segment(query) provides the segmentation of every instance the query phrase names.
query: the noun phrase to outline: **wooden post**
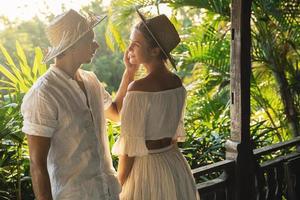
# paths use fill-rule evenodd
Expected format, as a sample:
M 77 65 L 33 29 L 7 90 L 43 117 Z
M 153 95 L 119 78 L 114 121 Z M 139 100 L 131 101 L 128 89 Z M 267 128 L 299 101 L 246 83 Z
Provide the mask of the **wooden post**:
M 254 170 L 253 147 L 250 137 L 250 86 L 251 64 L 251 56 L 250 52 L 251 40 L 250 18 L 251 14 L 251 0 L 232 0 L 231 19 L 232 32 L 231 49 L 231 68 L 230 70 L 231 76 L 231 138 L 226 143 L 226 159 L 231 159 L 236 161 L 235 174 L 233 179 L 234 181 L 234 200 L 247 200 L 254 199 L 255 194 L 254 189 Z

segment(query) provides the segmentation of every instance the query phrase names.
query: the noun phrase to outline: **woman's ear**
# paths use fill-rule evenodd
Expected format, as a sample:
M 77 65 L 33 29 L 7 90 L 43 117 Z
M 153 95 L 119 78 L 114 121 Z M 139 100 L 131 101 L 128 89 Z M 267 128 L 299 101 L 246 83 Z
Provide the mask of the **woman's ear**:
M 160 48 L 156 47 L 154 48 L 152 48 L 151 51 L 151 55 L 155 57 L 159 56 L 161 52 Z

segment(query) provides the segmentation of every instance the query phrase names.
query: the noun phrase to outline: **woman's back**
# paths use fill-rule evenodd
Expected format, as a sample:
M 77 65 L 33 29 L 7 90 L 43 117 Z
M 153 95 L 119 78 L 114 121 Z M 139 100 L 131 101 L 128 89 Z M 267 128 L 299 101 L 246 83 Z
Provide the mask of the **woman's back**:
M 172 140 L 176 140 L 176 136 L 178 125 L 180 122 L 185 104 L 186 92 L 179 77 L 169 71 L 165 71 L 164 73 L 151 74 L 144 78 L 137 81 L 130 85 L 129 89 L 129 93 L 144 97 L 139 99 L 142 101 L 146 98 L 147 104 L 143 106 L 148 106 L 148 108 L 145 112 L 145 116 L 146 120 L 145 125 L 146 129 L 145 134 L 146 145 L 148 149 L 157 149 L 165 147 L 171 144 Z
M 178 88 L 182 86 L 182 84 L 181 80 L 178 76 L 171 72 L 167 71 L 163 71 L 162 73 L 156 72 L 157 73 L 152 73 L 147 76 L 144 78 L 135 81 L 130 84 L 128 88 L 128 91 L 137 91 L 152 92 L 156 92 L 168 90 Z
M 146 140 L 152 140 L 152 144 L 155 140 L 159 140 L 165 138 L 173 138 L 175 135 L 179 124 L 182 117 L 185 103 L 186 96 L 186 92 L 185 88 L 181 86 L 177 88 L 166 90 L 154 92 L 140 91 L 129 91 L 126 97 L 125 97 L 122 114 L 121 121 L 122 126 L 121 131 L 125 131 L 133 129 L 145 129 L 144 135 Z

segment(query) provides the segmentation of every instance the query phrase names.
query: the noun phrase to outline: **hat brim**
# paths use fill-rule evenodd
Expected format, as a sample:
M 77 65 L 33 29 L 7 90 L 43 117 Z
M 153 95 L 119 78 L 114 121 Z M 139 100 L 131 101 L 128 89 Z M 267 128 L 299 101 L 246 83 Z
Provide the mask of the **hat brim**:
M 106 15 L 102 17 L 97 15 L 93 15 L 92 17 L 91 15 L 91 20 L 88 21 L 89 25 L 88 29 L 79 36 L 78 38 L 68 45 L 62 48 L 56 48 L 50 47 L 49 46 L 48 51 L 42 62 L 44 64 L 45 64 L 65 51 L 71 47 L 75 44 L 83 37 L 102 21 L 108 16 Z
M 177 71 L 177 70 L 174 58 L 169 54 L 171 53 L 167 53 L 167 52 L 162 46 L 158 40 L 152 32 L 146 23 L 146 19 L 145 18 L 138 9 L 136 6 L 136 11 L 141 19 L 143 24 L 144 24 L 146 28 L 158 46 L 162 51 L 163 53 L 167 58 L 170 62 L 173 68 Z

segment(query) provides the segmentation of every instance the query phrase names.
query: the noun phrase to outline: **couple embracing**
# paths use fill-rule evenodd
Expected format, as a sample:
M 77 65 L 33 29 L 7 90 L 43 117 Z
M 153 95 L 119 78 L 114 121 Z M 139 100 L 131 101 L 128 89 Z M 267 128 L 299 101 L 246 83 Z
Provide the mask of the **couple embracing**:
M 134 26 L 130 36 L 131 41 L 124 55 L 125 70 L 118 91 L 114 100 L 101 84 L 94 73 L 80 69 L 81 65 L 91 62 L 98 47 L 93 28 L 104 19 L 94 15 L 86 18 L 72 9 L 54 18 L 45 31 L 51 45 L 44 59 L 45 64 L 54 58 L 54 62 L 43 76 L 38 79 L 24 98 L 21 109 L 24 119 L 22 131 L 27 135 L 30 157 L 30 168 L 34 192 L 37 200 L 153 200 L 194 200 L 199 199 L 194 180 L 187 162 L 177 147 L 177 141 L 183 140 L 185 135 L 183 121 L 186 96 L 186 91 L 180 79 L 167 68 L 166 64 L 167 60 L 175 67 L 173 60 L 169 53 L 181 42 L 179 36 L 173 25 L 165 15 L 160 15 L 147 20 L 137 9 L 140 22 Z M 120 157 L 117 173 L 113 167 L 105 123 L 107 118 L 116 121 L 121 121 L 121 134 L 113 146 L 112 153 Z M 134 81 L 135 74 L 141 64 L 146 68 L 147 73 L 145 77 Z

